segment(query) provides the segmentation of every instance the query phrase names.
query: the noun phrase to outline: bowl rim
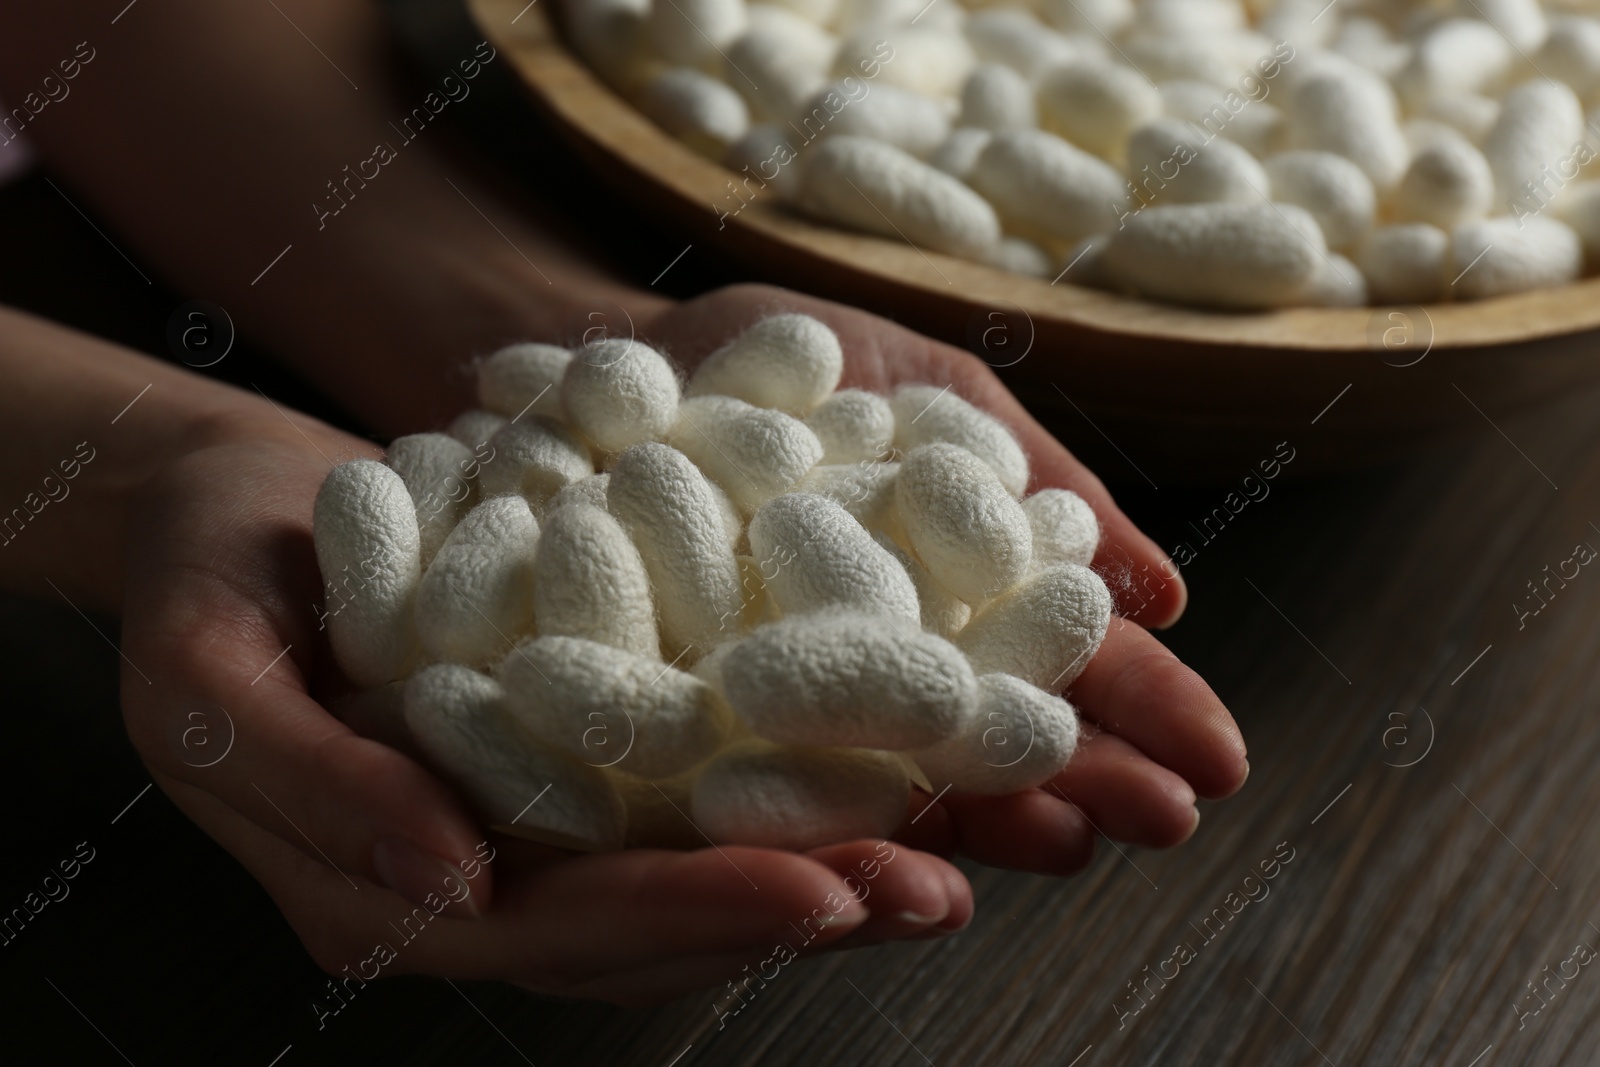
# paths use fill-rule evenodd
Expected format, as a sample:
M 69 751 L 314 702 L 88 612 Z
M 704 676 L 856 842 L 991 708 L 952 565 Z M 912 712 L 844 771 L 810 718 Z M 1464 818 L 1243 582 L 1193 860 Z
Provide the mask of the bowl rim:
M 736 173 L 702 156 L 658 127 L 567 48 L 544 8 L 521 0 L 466 0 L 468 12 L 494 48 L 506 52 L 527 90 L 565 136 L 678 210 L 699 237 L 737 255 L 760 259 L 779 251 L 814 269 L 836 272 L 839 282 L 915 290 L 923 297 L 942 297 L 980 306 L 1020 310 L 1032 323 L 1045 322 L 1073 331 L 1183 346 L 1223 346 L 1327 353 L 1368 352 L 1387 346 L 1391 331 L 1405 331 L 1401 344 L 1427 342 L 1428 350 L 1482 348 L 1564 337 L 1600 327 L 1600 275 L 1564 285 L 1475 301 L 1343 308 L 1297 307 L 1250 313 L 1220 312 L 1146 300 L 1067 283 L 1039 279 L 872 235 L 852 232 L 805 218 L 771 196 L 753 195 L 748 203 L 734 191 Z

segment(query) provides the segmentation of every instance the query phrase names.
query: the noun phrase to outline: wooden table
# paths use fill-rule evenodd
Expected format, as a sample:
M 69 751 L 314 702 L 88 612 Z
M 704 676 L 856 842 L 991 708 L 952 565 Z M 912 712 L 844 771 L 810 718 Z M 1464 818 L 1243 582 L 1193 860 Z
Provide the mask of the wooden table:
M 377 984 L 319 1032 L 310 1003 L 324 981 L 255 883 L 152 788 L 116 719 L 115 621 L 85 618 L 66 604 L 0 600 L 0 673 L 7 699 L 9 773 L 0 780 L 9 851 L 0 878 L 0 914 L 14 907 L 84 841 L 94 854 L 69 889 L 0 946 L 0 1063 L 270 1064 L 813 1065 L 1413 1064 L 1490 1067 L 1600 1062 L 1600 972 L 1575 945 L 1600 946 L 1600 825 L 1587 815 L 1599 802 L 1600 568 L 1569 563 L 1580 541 L 1600 548 L 1600 395 L 1590 393 L 1481 431 L 1477 437 L 1389 470 L 1303 484 L 1273 483 L 1271 495 L 1198 533 L 1229 490 L 1154 489 L 1109 460 L 1129 511 L 1167 545 L 1190 542 L 1192 609 L 1168 640 L 1227 699 L 1249 739 L 1254 775 L 1236 799 L 1208 806 L 1194 840 L 1169 854 L 1106 847 L 1084 875 L 1066 882 L 971 868 L 979 914 L 968 931 L 941 943 L 887 946 L 790 966 L 720 1031 L 707 993 L 644 1013 L 534 999 L 508 987 L 405 977 Z M 38 181 L 0 197 L 16 253 L 0 281 L 0 298 L 61 313 L 93 307 L 99 330 L 154 351 L 180 295 L 149 290 Z M 274 387 L 259 359 L 243 349 L 221 369 L 301 404 L 312 400 Z M 1183 441 L 1116 442 L 1133 461 Z M 1563 568 L 1574 576 L 1534 601 L 1528 586 Z M 640 243 L 645 258 L 676 251 L 669 235 Z M 1059 426 L 1068 442 L 1095 443 L 1087 425 Z M 1313 456 L 1310 424 L 1289 446 Z M 680 285 L 709 278 L 689 258 Z

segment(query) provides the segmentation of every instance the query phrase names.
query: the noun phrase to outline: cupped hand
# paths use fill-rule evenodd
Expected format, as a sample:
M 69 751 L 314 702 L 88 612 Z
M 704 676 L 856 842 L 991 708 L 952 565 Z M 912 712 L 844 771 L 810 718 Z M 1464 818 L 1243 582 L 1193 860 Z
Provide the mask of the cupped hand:
M 972 915 L 971 890 L 947 861 L 894 843 L 861 840 L 800 854 L 734 846 L 683 853 L 649 850 L 572 857 L 485 834 L 455 792 L 403 749 L 360 734 L 327 709 L 344 689 L 318 621 L 324 597 L 311 540 L 312 502 L 332 463 L 379 453 L 372 445 L 296 415 L 292 425 L 269 410 L 259 424 L 243 418 L 206 435 L 205 443 L 170 464 L 138 491 L 132 510 L 123 627 L 123 705 L 129 734 L 161 789 L 263 884 L 320 967 L 344 980 L 407 972 L 516 982 L 543 992 L 635 1003 L 655 1002 L 785 957 L 782 953 L 954 930 Z
M 670 308 L 641 327 L 642 337 L 689 367 L 758 320 L 785 311 L 805 312 L 826 322 L 840 337 L 846 357 L 842 386 L 886 393 L 907 382 L 950 386 L 954 393 L 995 415 L 1013 429 L 1033 468 L 1029 492 L 1052 486 L 1074 490 L 1093 507 L 1104 534 L 1093 567 L 1106 578 L 1119 610 L 1099 651 L 1067 694 L 1090 727 L 1070 764 L 1046 786 L 1005 797 L 944 796 L 930 808 L 930 797 L 917 793 L 898 838 L 938 854 L 964 853 L 986 864 L 1045 873 L 1068 874 L 1088 863 L 1096 834 L 1149 847 L 1168 847 L 1186 841 L 1199 821 L 1196 797 L 1224 798 L 1241 787 L 1249 770 L 1242 738 L 1223 704 L 1205 683 L 1145 630 L 1174 623 L 1186 604 L 1186 589 L 1172 561 L 1121 512 L 1103 484 L 1032 418 L 980 359 L 865 312 L 778 288 L 740 284 Z
M 320 967 L 340 977 L 419 973 L 516 982 L 537 991 L 635 1004 L 655 1002 L 818 949 L 941 935 L 965 926 L 973 912 L 972 890 L 946 857 L 959 851 L 987 863 L 1056 874 L 1087 863 L 1095 832 L 1152 846 L 1176 844 L 1194 828 L 1194 796 L 1223 796 L 1237 788 L 1245 774 L 1242 742 L 1216 696 L 1132 620 L 1115 619 L 1106 643 L 1069 694 L 1098 732 L 1047 787 L 1003 798 L 915 797 L 897 842 L 856 841 L 800 854 L 739 847 L 572 856 L 485 834 L 456 794 L 404 749 L 361 734 L 326 709 L 344 690 L 319 624 L 322 591 L 311 542 L 311 508 L 330 465 L 378 451 L 309 419 L 262 421 L 227 426 L 145 484 L 133 510 L 124 616 L 124 707 L 130 734 L 163 791 L 262 882 Z M 1010 423 L 1031 457 L 1035 487 L 1068 486 L 1090 500 L 1108 535 L 1097 566 L 1161 565 L 1165 557 L 1118 512 L 1101 484 L 1033 422 L 977 359 L 862 313 L 771 288 L 737 287 L 703 297 L 641 324 L 643 337 L 690 364 L 758 317 L 789 308 L 816 314 L 838 330 L 847 354 L 846 384 L 884 391 L 903 381 L 941 382 Z M 1174 577 L 1149 598 L 1136 618 L 1163 625 L 1182 611 L 1183 587 Z

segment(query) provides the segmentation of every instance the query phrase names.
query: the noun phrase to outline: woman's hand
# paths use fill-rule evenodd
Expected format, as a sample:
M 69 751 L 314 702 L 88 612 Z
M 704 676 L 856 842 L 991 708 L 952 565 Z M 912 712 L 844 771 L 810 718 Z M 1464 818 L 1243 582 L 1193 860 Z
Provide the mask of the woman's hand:
M 1146 632 L 1171 625 L 1183 611 L 1187 595 L 1176 565 L 1119 510 L 1104 486 L 1033 419 L 980 359 L 856 309 L 767 286 L 732 286 L 681 304 L 640 326 L 641 339 L 657 345 L 689 367 L 760 318 L 786 311 L 803 311 L 828 323 L 841 337 L 846 357 L 843 385 L 884 393 L 905 382 L 939 384 L 1006 421 L 1029 454 L 1033 491 L 1049 486 L 1074 490 L 1093 507 L 1104 534 L 1094 566 L 1119 600 L 1119 612 L 1100 650 L 1067 694 L 1094 730 L 1064 771 L 1044 787 L 1005 797 L 946 796 L 924 814 L 928 799 L 917 793 L 902 839 L 944 855 L 959 850 L 987 864 L 1055 874 L 1075 872 L 1089 862 L 1096 833 L 1148 847 L 1170 847 L 1187 839 L 1199 821 L 1195 797 L 1220 798 L 1236 792 L 1248 773 L 1244 742 L 1226 709 L 1203 681 Z
M 129 734 L 163 791 L 263 884 L 321 968 L 341 977 L 412 972 L 517 982 L 544 992 L 636 1003 L 669 998 L 771 960 L 781 944 L 801 951 L 958 929 L 972 916 L 971 890 L 950 863 L 901 845 L 862 840 L 801 854 L 733 847 L 685 853 L 643 850 L 588 856 L 562 855 L 498 837 L 489 842 L 457 795 L 403 750 L 359 735 L 325 708 L 342 687 L 318 622 L 323 593 L 311 542 L 312 501 L 331 464 L 378 453 L 371 445 L 304 418 L 292 426 L 268 413 L 266 423 L 231 422 L 153 476 L 133 501 L 123 628 L 123 702 Z
M 1243 745 L 1226 712 L 1204 684 L 1135 623 L 1120 619 L 1070 695 L 1100 731 L 1048 787 L 1002 798 L 915 797 L 899 842 L 857 841 L 799 854 L 738 847 L 571 856 L 484 834 L 456 794 L 403 749 L 357 733 L 325 708 L 344 688 L 318 623 L 322 592 L 311 541 L 311 503 L 330 465 L 378 450 L 309 419 L 230 422 L 149 479 L 132 509 L 124 624 L 124 704 L 130 734 L 164 792 L 261 881 L 322 968 L 343 976 L 414 972 L 513 981 L 543 992 L 635 1003 L 661 1001 L 799 951 L 945 934 L 968 923 L 974 904 L 965 877 L 941 856 L 961 851 L 990 864 L 1054 873 L 1076 871 L 1090 856 L 1095 832 L 1155 847 L 1176 844 L 1193 830 L 1195 795 L 1225 796 L 1244 780 Z M 829 322 L 845 342 L 848 384 L 883 391 L 905 381 L 942 382 L 1011 423 L 1031 456 L 1035 484 L 1073 487 L 1094 505 L 1108 536 L 1097 565 L 1159 565 L 1165 557 L 1117 511 L 1102 486 L 1036 425 L 975 358 L 859 312 L 774 289 L 741 286 L 708 295 L 640 325 L 640 336 L 690 363 L 752 321 L 781 309 L 804 310 Z M 1183 589 L 1173 580 L 1139 617 L 1166 624 L 1182 609 Z

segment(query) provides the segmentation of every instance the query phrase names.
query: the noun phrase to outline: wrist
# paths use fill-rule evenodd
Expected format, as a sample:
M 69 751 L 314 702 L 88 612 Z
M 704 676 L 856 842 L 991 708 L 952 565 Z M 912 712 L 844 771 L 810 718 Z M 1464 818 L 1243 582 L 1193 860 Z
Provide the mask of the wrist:
M 270 305 L 254 308 L 248 328 L 369 427 L 385 437 L 439 428 L 476 402 L 473 361 L 509 344 L 532 340 L 574 347 L 601 330 L 620 337 L 674 305 L 674 300 L 614 279 L 581 253 L 538 232 L 521 219 L 527 210 L 456 174 L 473 200 L 412 197 L 403 226 L 391 211 L 353 217 L 337 234 L 330 225 L 318 255 L 306 258 L 300 272 L 286 272 Z M 441 173 L 437 183 L 450 193 Z
M 241 449 L 241 454 L 271 452 L 278 468 L 303 464 L 307 486 L 306 510 L 329 465 L 360 456 L 380 456 L 378 447 L 310 418 L 225 387 L 177 376 L 152 383 L 149 391 L 108 426 L 99 420 L 53 441 L 49 474 L 0 521 L 0 585 L 47 598 L 63 598 L 80 610 L 116 614 L 122 608 L 127 531 L 152 499 L 152 486 L 190 457 L 224 448 Z

